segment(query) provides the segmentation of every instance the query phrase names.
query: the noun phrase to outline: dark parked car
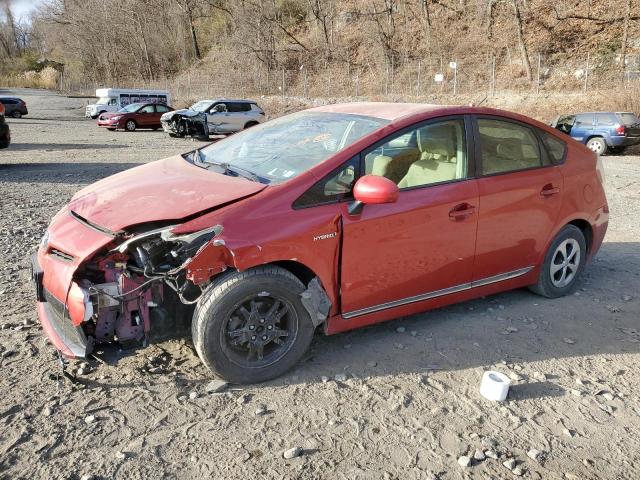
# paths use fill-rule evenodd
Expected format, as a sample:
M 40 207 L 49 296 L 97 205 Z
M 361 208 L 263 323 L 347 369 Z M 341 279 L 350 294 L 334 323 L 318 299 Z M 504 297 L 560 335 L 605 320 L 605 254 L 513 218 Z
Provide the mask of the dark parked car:
M 0 148 L 7 148 L 10 144 L 11 139 L 9 126 L 7 124 L 5 120 L 5 109 L 4 105 L 0 102 Z
M 575 114 L 561 115 L 551 122 L 551 126 L 566 133 L 576 140 L 584 144 L 593 151 L 601 155 L 608 152 L 617 153 L 622 153 L 626 147 L 640 143 L 640 120 L 634 113 L 626 112 L 588 112 Z
M 101 113 L 98 120 L 98 126 L 107 128 L 109 130 L 123 129 L 127 131 L 134 131 L 139 128 L 146 128 L 156 130 L 162 127 L 160 118 L 163 114 L 173 111 L 173 108 L 163 104 L 147 103 L 135 103 L 127 106 L 114 113 Z
M 23 116 L 28 114 L 27 104 L 22 99 L 15 97 L 0 97 L 0 102 L 4 104 L 5 108 L 5 115 L 10 116 L 14 118 L 20 118 Z
M 203 100 L 198 102 L 186 109 L 177 110 L 162 116 L 161 120 L 163 128 L 171 136 L 178 136 L 182 137 L 186 135 L 207 137 L 211 135 L 222 135 L 234 133 L 259 124 L 265 121 L 264 111 L 253 100 L 240 100 L 218 99 L 216 100 Z
M 571 293 L 587 262 L 598 252 L 607 228 L 609 212 L 598 155 L 547 125 L 517 114 L 487 108 L 385 103 L 355 103 L 323 106 L 274 119 L 194 151 L 120 172 L 83 189 L 54 217 L 41 242 L 33 266 L 40 322 L 54 346 L 66 357 L 86 357 L 99 342 L 142 345 L 170 326 L 190 322 L 195 348 L 205 365 L 223 378 L 238 383 L 260 382 L 284 373 L 305 355 L 316 329 L 333 334 L 515 288 L 528 287 L 544 297 L 554 298 Z

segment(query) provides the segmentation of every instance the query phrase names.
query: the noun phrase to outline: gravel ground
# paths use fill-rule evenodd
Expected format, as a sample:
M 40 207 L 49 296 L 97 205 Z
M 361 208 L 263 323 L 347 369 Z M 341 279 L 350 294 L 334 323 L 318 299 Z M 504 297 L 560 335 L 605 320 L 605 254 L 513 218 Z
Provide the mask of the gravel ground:
M 171 138 L 160 132 L 110 133 L 81 118 L 85 101 L 32 90 L 14 92 L 28 101 L 30 116 L 10 121 L 14 144 L 0 153 L 0 380 L 0 479 L 290 478 L 383 479 L 533 478 L 538 479 L 640 479 L 640 173 L 640 156 L 604 157 L 611 217 L 608 235 L 598 256 L 586 270 L 575 295 L 552 301 L 518 290 L 336 336 L 316 338 L 311 352 L 299 367 L 282 378 L 266 384 L 211 392 L 214 387 L 187 339 L 162 343 L 137 352 L 115 352 L 110 364 L 70 362 L 70 368 L 83 370 L 77 385 L 61 379 L 58 361 L 37 323 L 28 260 L 52 215 L 82 186 L 131 166 L 192 149 L 198 143 Z M 499 405 L 483 400 L 478 391 L 482 372 L 490 368 L 506 373 L 514 380 L 508 401 Z

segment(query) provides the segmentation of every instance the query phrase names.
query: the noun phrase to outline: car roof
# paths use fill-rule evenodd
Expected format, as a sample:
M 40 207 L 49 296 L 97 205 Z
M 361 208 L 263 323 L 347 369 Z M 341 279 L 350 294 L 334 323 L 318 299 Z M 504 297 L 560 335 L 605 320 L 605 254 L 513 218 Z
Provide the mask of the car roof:
M 200 101 L 215 102 L 226 102 L 245 103 L 251 103 L 255 104 L 257 102 L 253 100 L 241 99 L 220 98 L 216 99 L 210 99 L 202 100 Z
M 429 104 L 409 103 L 377 102 L 357 102 L 355 103 L 331 104 L 308 109 L 311 111 L 340 113 L 360 115 L 381 118 L 392 121 L 396 120 L 402 117 L 415 115 L 441 109 L 447 107 L 442 105 Z

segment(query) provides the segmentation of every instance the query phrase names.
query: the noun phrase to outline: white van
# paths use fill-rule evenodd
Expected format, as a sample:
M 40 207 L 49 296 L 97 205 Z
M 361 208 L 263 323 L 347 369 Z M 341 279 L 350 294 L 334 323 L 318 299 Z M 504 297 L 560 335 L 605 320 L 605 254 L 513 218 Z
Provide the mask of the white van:
M 118 89 L 106 88 L 96 90 L 96 96 L 99 100 L 94 104 L 87 105 L 85 112 L 85 117 L 94 119 L 104 112 L 115 112 L 128 105 L 134 103 L 157 103 L 169 105 L 171 101 L 170 92 L 163 90 Z

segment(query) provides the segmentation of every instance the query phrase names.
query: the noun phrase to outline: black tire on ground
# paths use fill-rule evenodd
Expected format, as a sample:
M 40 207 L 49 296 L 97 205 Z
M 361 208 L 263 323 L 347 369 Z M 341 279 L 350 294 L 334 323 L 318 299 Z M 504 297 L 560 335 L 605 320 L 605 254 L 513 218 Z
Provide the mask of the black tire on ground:
M 310 345 L 314 332 L 314 327 L 308 312 L 302 304 L 300 295 L 305 288 L 301 281 L 287 270 L 276 266 L 262 266 L 242 272 L 231 272 L 220 276 L 206 289 L 194 312 L 192 324 L 192 334 L 195 348 L 204 364 L 214 373 L 230 382 L 242 384 L 263 382 L 281 375 L 298 363 Z
M 587 141 L 586 146 L 593 151 L 599 155 L 604 155 L 607 151 L 607 145 L 605 139 L 602 137 L 592 137 Z
M 567 225 L 561 229 L 552 242 L 545 256 L 537 283 L 529 287 L 535 293 L 548 298 L 557 298 L 568 294 L 572 292 L 583 269 L 587 254 L 587 247 L 584 235 L 580 229 L 573 225 Z
M 129 132 L 132 132 L 136 130 L 137 126 L 136 122 L 134 120 L 130 119 L 131 120 L 127 120 L 125 124 L 125 130 Z
M 14 118 L 18 119 L 22 117 L 22 113 L 20 111 L 16 110 L 14 110 L 11 115 Z
M 115 131 L 116 129 L 117 128 L 112 128 L 108 127 L 107 130 L 110 131 Z
M 245 123 L 244 129 L 247 129 L 252 127 L 259 124 L 257 123 L 259 122 L 252 121 Z

